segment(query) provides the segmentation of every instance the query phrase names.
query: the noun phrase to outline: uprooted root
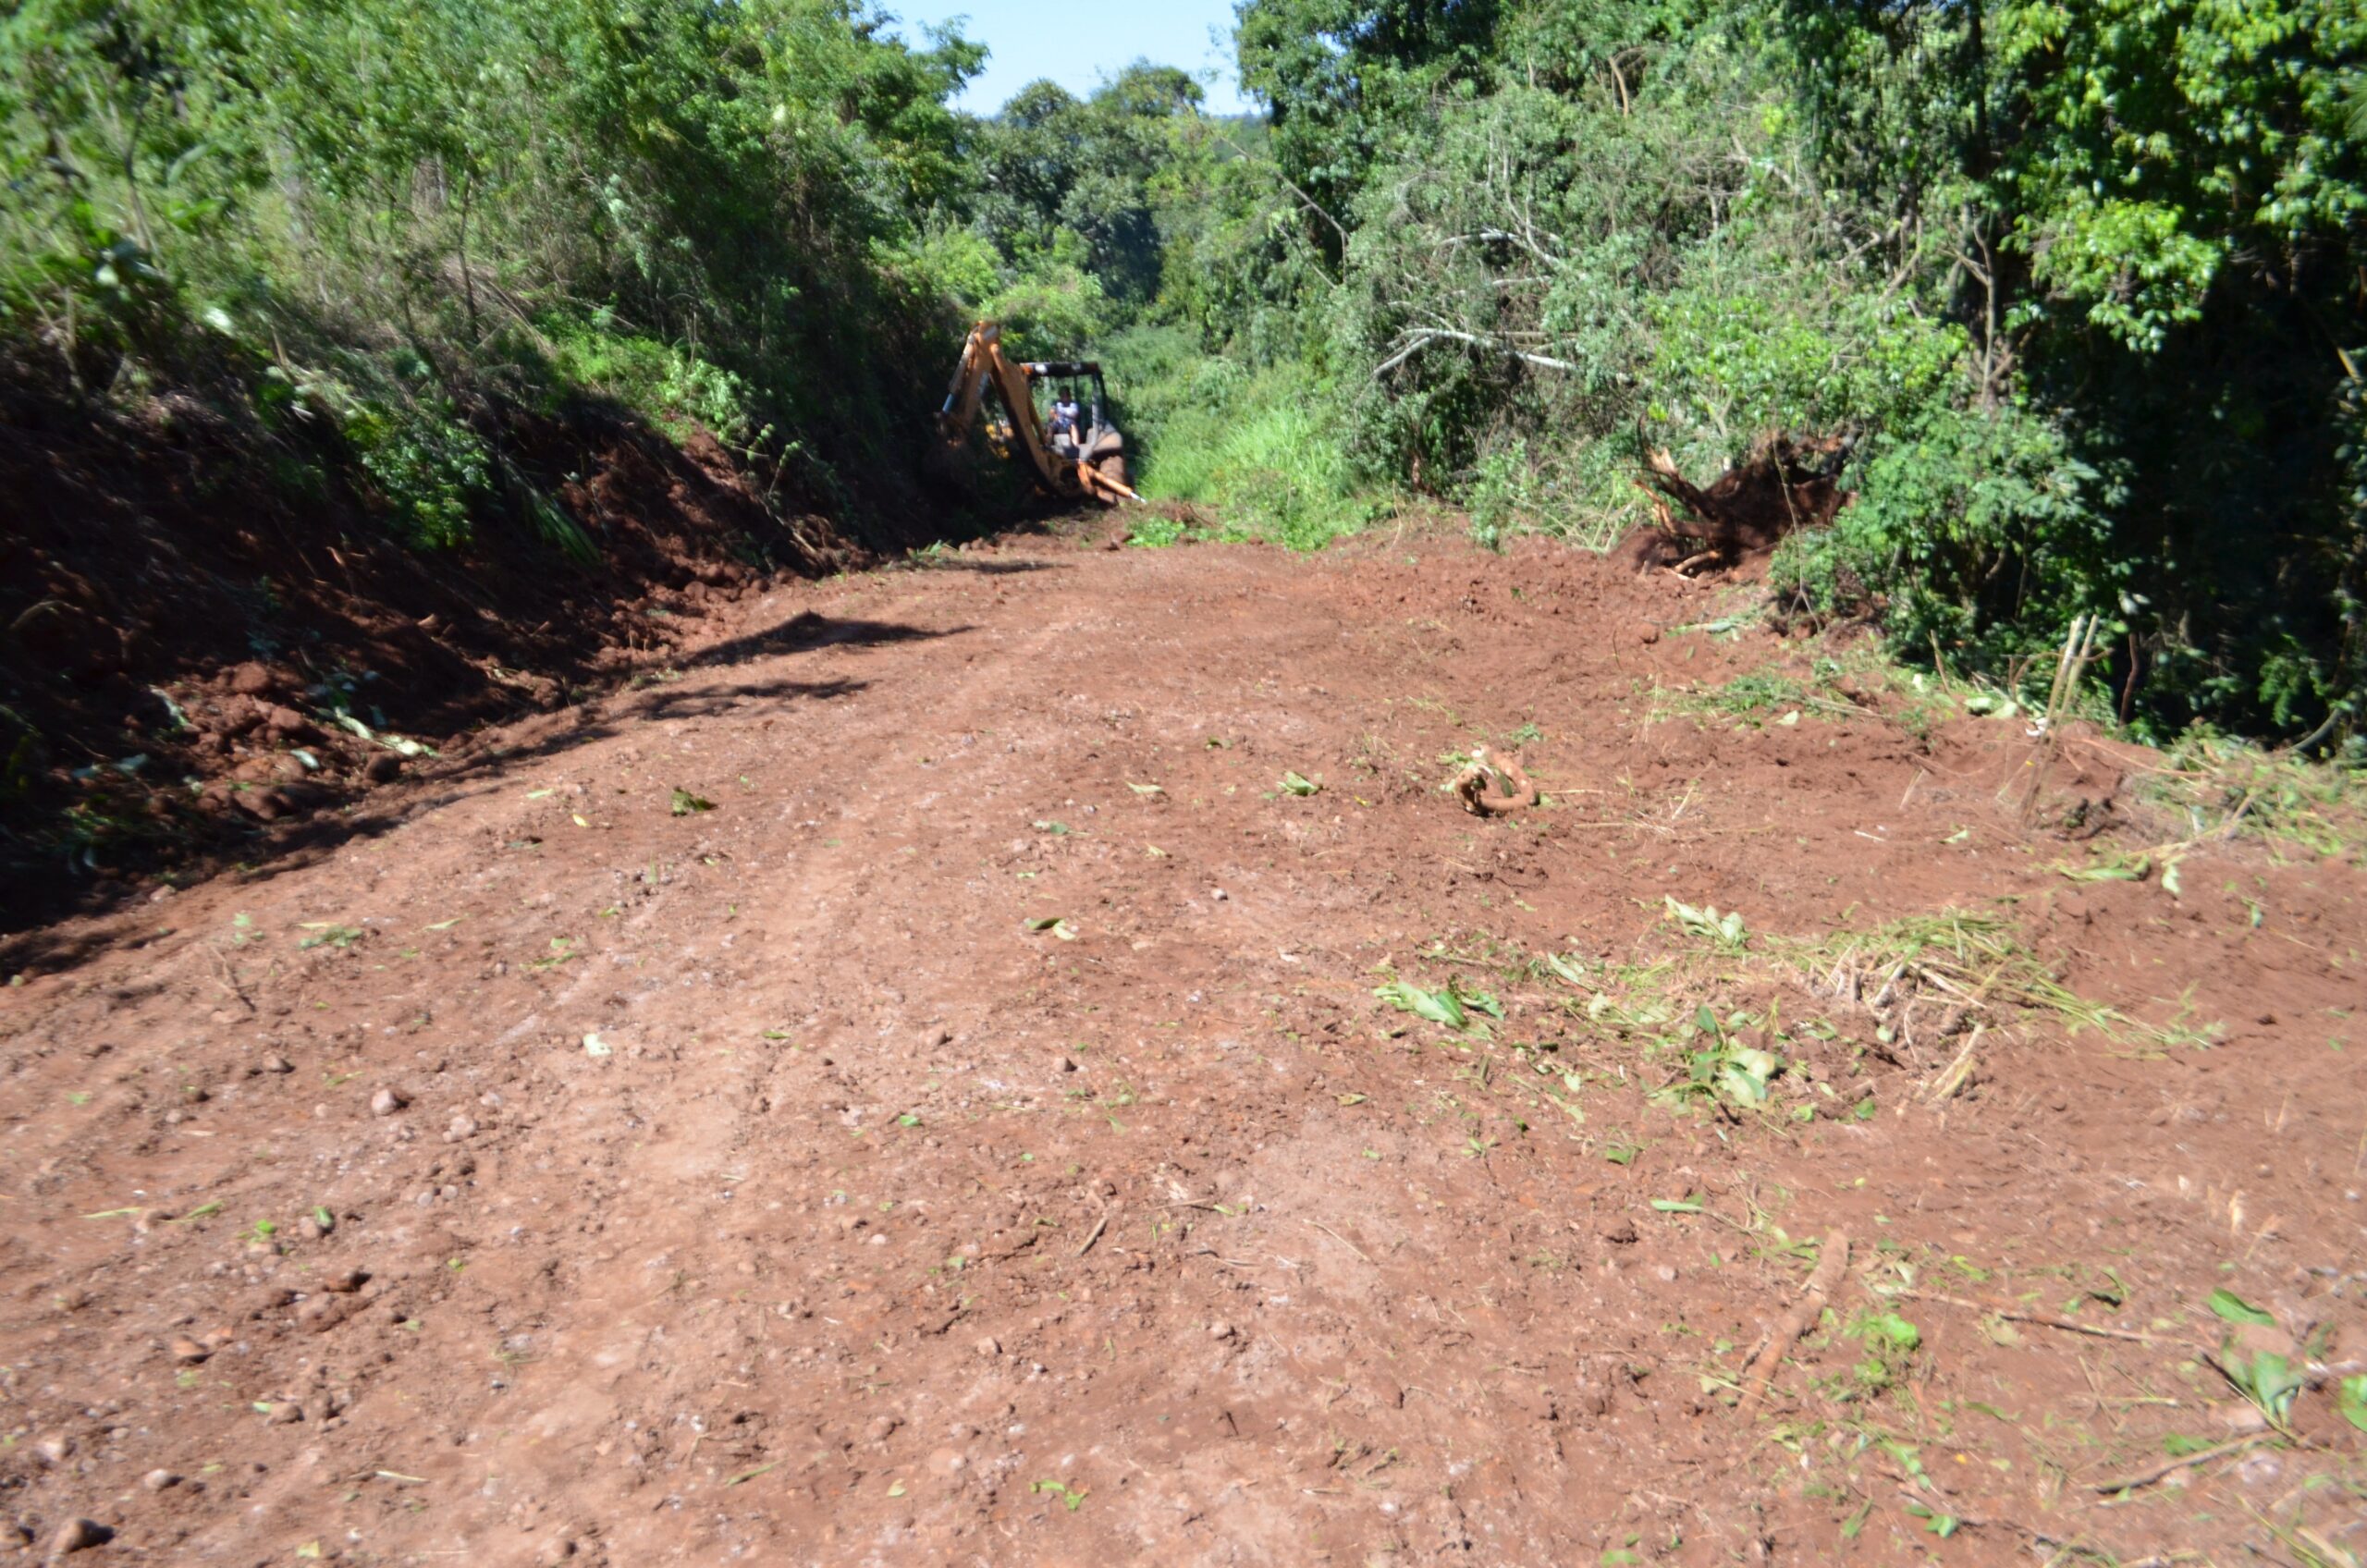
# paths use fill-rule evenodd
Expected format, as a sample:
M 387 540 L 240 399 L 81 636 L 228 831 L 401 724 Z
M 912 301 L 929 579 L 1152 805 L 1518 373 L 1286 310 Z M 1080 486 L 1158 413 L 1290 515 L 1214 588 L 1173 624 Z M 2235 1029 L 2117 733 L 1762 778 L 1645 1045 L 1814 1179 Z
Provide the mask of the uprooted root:
M 1650 450 L 1636 484 L 1650 496 L 1657 531 L 1648 562 L 1684 574 L 1735 565 L 1745 556 L 1764 554 L 1790 532 L 1826 525 L 1850 497 L 1840 488 L 1840 475 L 1854 445 L 1846 436 L 1799 437 L 1771 435 L 1757 441 L 1742 465 L 1728 470 L 1704 488 L 1687 481 L 1666 450 Z
M 1523 770 L 1517 756 L 1501 761 L 1490 761 L 1483 748 L 1475 753 L 1473 761 L 1453 779 L 1447 789 L 1463 802 L 1466 810 L 1479 816 L 1500 815 L 1540 804 L 1541 793 Z
M 2029 1004 L 2031 991 L 2049 978 L 2014 941 L 2005 925 L 1988 917 L 1948 912 L 1936 915 L 1912 918 L 1843 943 L 1838 951 L 1823 952 L 1809 976 L 1812 990 L 1864 1011 L 1879 1027 L 1871 1051 L 1899 1067 L 1914 1065 L 1920 1043 L 1948 1040 L 1970 1028 L 2001 1022 L 1993 1010 L 2000 1004 Z
M 1835 1229 L 1825 1237 L 1816 1264 L 1799 1298 L 1783 1318 L 1772 1326 L 1746 1368 L 1743 1392 L 1736 1409 L 1745 1417 L 1753 1415 L 1768 1396 L 1784 1357 L 1806 1331 L 1819 1321 L 1846 1274 L 1852 1243 L 1845 1231 Z

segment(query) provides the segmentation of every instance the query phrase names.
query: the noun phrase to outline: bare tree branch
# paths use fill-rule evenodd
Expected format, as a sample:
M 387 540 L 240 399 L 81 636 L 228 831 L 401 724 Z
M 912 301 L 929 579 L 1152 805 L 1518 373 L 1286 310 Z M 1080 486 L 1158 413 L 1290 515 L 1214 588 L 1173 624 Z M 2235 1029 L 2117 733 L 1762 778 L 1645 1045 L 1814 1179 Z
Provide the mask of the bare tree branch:
M 1518 349 L 1502 339 L 1444 327 L 1425 327 L 1400 334 L 1397 351 L 1375 368 L 1373 374 L 1376 380 L 1439 341 L 1451 341 L 1496 351 L 1519 361 L 1564 373 L 1578 374 L 1583 367 L 1571 361 Z

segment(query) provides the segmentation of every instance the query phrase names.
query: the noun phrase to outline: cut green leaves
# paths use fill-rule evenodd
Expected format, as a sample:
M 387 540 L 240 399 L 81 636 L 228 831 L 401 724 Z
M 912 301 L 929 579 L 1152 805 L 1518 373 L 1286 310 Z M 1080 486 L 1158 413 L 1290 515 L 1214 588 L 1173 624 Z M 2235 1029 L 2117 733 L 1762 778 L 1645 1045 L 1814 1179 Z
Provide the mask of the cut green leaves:
M 1699 1006 L 1692 1019 L 1679 1025 L 1675 1037 L 1686 1045 L 1686 1075 L 1654 1089 L 1653 1098 L 1671 1107 L 1697 1099 L 1722 1098 L 1737 1106 L 1756 1109 L 1769 1102 L 1771 1081 L 1784 1071 L 1784 1063 L 1773 1052 L 1749 1044 L 1733 1031 L 1748 1023 L 1748 1015 L 1738 1014 L 1723 1023 L 1708 1005 Z
M 1475 1011 L 1499 1020 L 1503 1016 L 1502 1005 L 1490 993 L 1463 990 L 1457 982 L 1450 980 L 1443 988 L 1429 991 L 1399 978 L 1374 989 L 1375 998 L 1399 1010 L 1460 1032 L 1473 1032 L 1486 1028 L 1470 1016 Z
M 1954 1535 L 1963 1522 L 1956 1517 L 1937 1512 L 1919 1502 L 1909 1501 L 1903 1505 L 1907 1513 L 1922 1521 L 1924 1528 L 1938 1538 L 1945 1539 Z
M 2275 1319 L 2271 1314 L 2248 1303 L 2232 1292 L 2223 1288 L 2214 1291 L 2208 1301 L 2209 1309 L 2215 1315 L 2229 1323 L 2275 1327 Z
M 2150 857 L 2144 855 L 2124 856 L 2084 866 L 2059 865 L 2054 868 L 2068 880 L 2085 883 L 2114 881 L 2142 881 L 2152 874 L 2152 864 Z
M 2344 1378 L 2336 1388 L 2336 1406 L 2338 1414 L 2351 1426 L 2362 1431 L 2367 1431 L 2367 1373 Z
M 1848 1335 L 1872 1344 L 1880 1344 L 1904 1351 L 1912 1351 L 1920 1345 L 1919 1329 L 1894 1311 L 1862 1316 L 1847 1329 Z
M 1716 944 L 1724 952 L 1738 953 L 1746 949 L 1747 935 L 1744 921 L 1738 913 L 1722 913 L 1714 905 L 1699 908 L 1679 902 L 1673 896 L 1664 898 L 1665 914 L 1689 936 Z
M 434 747 L 398 735 L 378 732 L 350 714 L 340 711 L 331 716 L 336 724 L 366 741 L 394 752 L 407 758 L 434 757 L 440 755 Z
M 2230 1357 L 2225 1366 L 2235 1386 L 2272 1422 L 2282 1426 L 2288 1417 L 2294 1399 L 2307 1380 L 2304 1370 L 2283 1354 L 2263 1351 L 2247 1358 Z

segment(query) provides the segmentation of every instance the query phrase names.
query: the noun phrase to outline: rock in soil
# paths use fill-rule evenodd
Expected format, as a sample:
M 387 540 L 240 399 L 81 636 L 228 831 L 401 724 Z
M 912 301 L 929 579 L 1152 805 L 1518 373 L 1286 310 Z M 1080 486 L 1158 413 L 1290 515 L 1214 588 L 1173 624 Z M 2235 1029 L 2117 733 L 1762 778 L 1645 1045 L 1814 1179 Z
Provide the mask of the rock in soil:
M 77 1517 L 69 1520 L 60 1527 L 52 1537 L 49 1550 L 53 1556 L 61 1556 L 102 1546 L 113 1539 L 116 1532 L 108 1526 L 89 1519 Z

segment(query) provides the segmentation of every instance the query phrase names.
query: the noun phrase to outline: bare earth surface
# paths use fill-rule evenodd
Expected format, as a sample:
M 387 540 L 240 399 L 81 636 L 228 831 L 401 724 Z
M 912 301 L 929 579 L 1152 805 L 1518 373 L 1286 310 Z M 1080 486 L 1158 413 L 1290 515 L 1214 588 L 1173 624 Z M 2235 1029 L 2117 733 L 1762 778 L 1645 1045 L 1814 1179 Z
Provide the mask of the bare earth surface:
M 780 589 L 715 611 L 631 688 L 455 752 L 256 868 L 18 944 L 0 1022 L 0 1546 L 90 1563 L 1298 1563 L 2327 1562 L 2367 1557 L 2367 1468 L 2339 1380 L 2367 1368 L 2367 977 L 2361 872 L 2152 812 L 2134 749 L 2071 733 L 2038 783 L 2024 720 L 1958 715 L 1842 649 L 1712 624 L 1744 601 L 1572 554 L 1376 540 L 1307 559 L 1249 546 L 1111 551 L 1056 537 L 950 554 L 932 566 Z M 1463 814 L 1441 756 L 1518 748 L 1548 802 L 1504 820 Z M 1744 1368 L 1835 1248 L 1830 1293 L 1758 1398 Z M 1396 979 L 1464 1030 L 1375 997 Z M 2069 877 L 2151 847 L 2144 876 Z

